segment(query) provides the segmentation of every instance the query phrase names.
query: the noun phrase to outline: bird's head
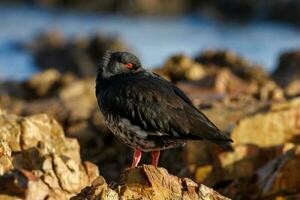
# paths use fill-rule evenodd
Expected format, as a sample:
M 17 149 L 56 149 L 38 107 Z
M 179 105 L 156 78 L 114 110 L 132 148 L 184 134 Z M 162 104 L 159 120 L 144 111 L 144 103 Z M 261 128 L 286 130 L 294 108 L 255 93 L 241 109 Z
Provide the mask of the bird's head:
M 108 78 L 115 75 L 119 74 L 130 73 L 134 73 L 141 70 L 142 68 L 140 60 L 134 55 L 132 53 L 126 52 L 115 52 L 107 51 L 103 57 L 102 60 L 101 65 L 99 69 L 98 75 L 100 75 L 102 79 L 103 78 Z

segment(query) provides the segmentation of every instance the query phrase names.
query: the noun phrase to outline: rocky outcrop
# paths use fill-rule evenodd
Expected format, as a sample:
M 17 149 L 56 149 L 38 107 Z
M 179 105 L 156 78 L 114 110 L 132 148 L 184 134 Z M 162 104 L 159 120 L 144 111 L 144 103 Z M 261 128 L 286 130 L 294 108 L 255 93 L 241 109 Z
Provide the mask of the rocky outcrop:
M 235 198 L 246 199 L 298 199 L 299 195 L 299 177 L 297 171 L 298 166 L 299 168 L 299 145 L 291 145 L 285 145 L 281 153 L 278 152 L 272 156 L 273 158 L 268 160 L 264 165 L 259 167 L 250 177 L 246 177 L 238 179 L 234 181 L 221 191 L 225 194 L 229 196 L 234 196 Z M 260 158 L 263 160 L 265 157 Z M 260 156 L 256 157 L 259 158 Z
M 119 185 L 112 188 L 106 183 L 103 177 L 100 177 L 94 181 L 92 185 L 84 189 L 75 197 L 71 198 L 71 200 L 80 200 L 85 199 L 89 200 L 104 199 L 110 200 L 127 199 L 149 199 L 153 200 L 174 199 L 203 200 L 230 200 L 202 184 L 198 184 L 187 178 L 181 179 L 168 173 L 164 168 L 156 168 L 150 165 L 144 165 L 140 167 L 126 170 L 123 176 L 123 179 Z
M 272 160 L 266 165 L 258 170 L 256 174 L 257 176 L 257 180 L 259 191 L 261 192 L 261 196 L 265 198 L 275 196 L 279 194 L 283 194 L 288 195 L 295 194 L 299 193 L 300 189 L 300 176 L 297 170 L 300 166 L 300 146 L 295 146 L 297 147 L 292 148 L 285 153 L 278 157 Z
M 38 199 L 67 199 L 76 194 L 83 188 L 88 185 L 99 175 L 98 168 L 93 164 L 86 161 L 82 162 L 79 152 L 79 145 L 76 139 L 65 137 L 62 129 L 58 122 L 44 114 L 35 115 L 26 117 L 20 117 L 13 115 L 6 114 L 2 112 L 0 115 L 0 192 L 0 198 L 3 199 Z

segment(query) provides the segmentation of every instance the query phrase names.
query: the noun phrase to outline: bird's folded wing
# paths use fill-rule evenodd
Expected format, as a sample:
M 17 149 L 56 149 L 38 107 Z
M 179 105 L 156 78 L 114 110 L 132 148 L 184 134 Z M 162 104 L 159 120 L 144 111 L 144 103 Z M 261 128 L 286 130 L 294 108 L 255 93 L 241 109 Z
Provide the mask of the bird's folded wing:
M 112 83 L 112 84 L 105 97 L 107 102 L 109 102 L 107 108 L 110 113 L 128 119 L 131 123 L 140 127 L 149 133 L 149 135 L 160 137 L 160 136 L 187 139 L 229 140 L 226 136 L 222 135 L 215 125 L 210 122 L 208 118 L 194 107 L 189 99 L 180 89 L 168 82 L 158 77 L 148 76 L 135 77 L 133 78 L 128 78 L 121 83 Z

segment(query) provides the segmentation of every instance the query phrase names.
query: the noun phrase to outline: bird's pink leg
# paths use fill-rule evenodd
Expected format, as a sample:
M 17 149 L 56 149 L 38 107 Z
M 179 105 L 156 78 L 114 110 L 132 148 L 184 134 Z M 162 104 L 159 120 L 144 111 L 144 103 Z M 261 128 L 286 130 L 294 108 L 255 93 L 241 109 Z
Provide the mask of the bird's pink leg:
M 151 152 L 152 160 L 152 165 L 156 167 L 157 167 L 159 159 L 160 153 L 159 149 L 158 151 L 153 151 Z
M 138 166 L 138 164 L 140 161 L 142 154 L 141 150 L 137 149 L 135 149 L 133 155 L 133 160 L 131 166 L 133 168 Z

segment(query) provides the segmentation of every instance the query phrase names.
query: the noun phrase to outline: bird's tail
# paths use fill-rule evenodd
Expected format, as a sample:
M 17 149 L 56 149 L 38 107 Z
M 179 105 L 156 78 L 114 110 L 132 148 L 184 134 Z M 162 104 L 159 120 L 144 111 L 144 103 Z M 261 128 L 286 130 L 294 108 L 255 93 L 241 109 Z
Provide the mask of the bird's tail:
M 227 150 L 233 150 L 232 142 L 234 142 L 230 139 L 226 140 L 209 140 L 212 142 L 218 145 L 224 149 Z
M 192 135 L 196 136 L 198 139 L 202 139 L 210 141 L 218 145 L 227 150 L 232 150 L 233 148 L 231 143 L 233 142 L 229 137 L 221 132 L 204 114 L 197 110 L 191 110 L 191 106 L 186 108 L 190 113 L 189 118 L 190 123 L 191 122 L 192 126 L 191 131 Z

